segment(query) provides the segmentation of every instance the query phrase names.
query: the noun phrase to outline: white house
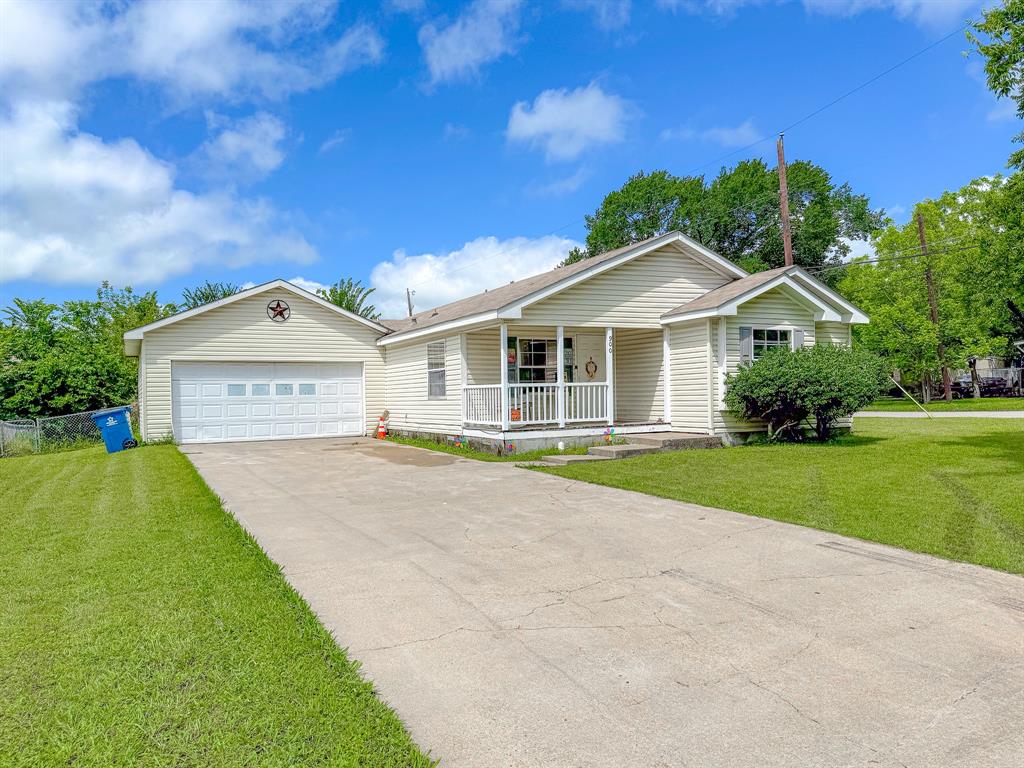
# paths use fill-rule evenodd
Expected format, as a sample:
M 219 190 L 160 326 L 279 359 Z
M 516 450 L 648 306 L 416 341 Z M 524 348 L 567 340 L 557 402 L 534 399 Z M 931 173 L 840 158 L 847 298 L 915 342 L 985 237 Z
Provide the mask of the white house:
M 612 425 L 618 434 L 671 430 L 733 437 L 762 427 L 733 417 L 722 402 L 726 374 L 775 345 L 849 344 L 851 324 L 868 322 L 862 312 L 797 266 L 751 274 L 676 231 L 398 320 L 369 321 L 280 279 L 125 333 L 125 351 L 139 358 L 139 408 L 143 439 L 172 435 L 180 443 L 371 434 L 386 409 L 391 431 L 466 438 L 494 444 L 538 445 L 557 440 L 592 441 Z

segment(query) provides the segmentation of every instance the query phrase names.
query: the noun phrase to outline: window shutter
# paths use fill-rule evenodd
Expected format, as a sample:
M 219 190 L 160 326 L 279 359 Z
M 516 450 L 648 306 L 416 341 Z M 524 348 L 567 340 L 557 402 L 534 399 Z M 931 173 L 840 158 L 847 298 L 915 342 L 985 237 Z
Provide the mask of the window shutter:
M 753 356 L 752 327 L 739 327 L 740 347 L 740 364 L 752 362 Z
M 804 342 L 805 334 L 804 330 L 798 329 L 794 331 L 794 349 L 800 349 L 804 346 Z

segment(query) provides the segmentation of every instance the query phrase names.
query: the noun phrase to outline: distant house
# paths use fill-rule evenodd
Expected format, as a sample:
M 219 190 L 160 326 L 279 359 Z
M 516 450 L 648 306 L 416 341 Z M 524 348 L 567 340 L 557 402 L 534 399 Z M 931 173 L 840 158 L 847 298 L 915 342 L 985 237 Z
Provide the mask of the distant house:
M 734 436 L 762 428 L 729 414 L 722 400 L 726 374 L 771 348 L 850 343 L 850 325 L 868 321 L 862 312 L 797 266 L 751 274 L 676 231 L 400 319 L 374 322 L 348 312 L 280 279 L 125 333 L 125 351 L 140 358 L 139 384 L 142 434 L 148 439 L 171 434 L 179 443 L 371 434 L 386 409 L 391 431 L 435 435 L 457 435 L 494 444 L 592 440 L 612 426 L 618 434 L 667 430 Z

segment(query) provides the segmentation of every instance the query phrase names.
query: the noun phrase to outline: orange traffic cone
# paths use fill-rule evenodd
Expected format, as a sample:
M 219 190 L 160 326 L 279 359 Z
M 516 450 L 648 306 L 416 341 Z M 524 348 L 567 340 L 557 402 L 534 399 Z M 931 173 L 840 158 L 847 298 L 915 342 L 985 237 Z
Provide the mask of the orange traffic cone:
M 383 414 L 379 419 L 376 437 L 379 439 L 385 439 L 387 435 L 386 420 L 385 416 Z

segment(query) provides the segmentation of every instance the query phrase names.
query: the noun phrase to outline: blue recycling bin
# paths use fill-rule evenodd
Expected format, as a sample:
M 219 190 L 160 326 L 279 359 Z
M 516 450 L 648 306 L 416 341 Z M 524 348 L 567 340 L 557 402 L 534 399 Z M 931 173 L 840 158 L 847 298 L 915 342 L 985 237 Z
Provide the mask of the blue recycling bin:
M 112 453 L 138 446 L 131 431 L 130 418 L 131 409 L 127 406 L 95 412 L 90 416 L 100 430 L 108 453 Z

